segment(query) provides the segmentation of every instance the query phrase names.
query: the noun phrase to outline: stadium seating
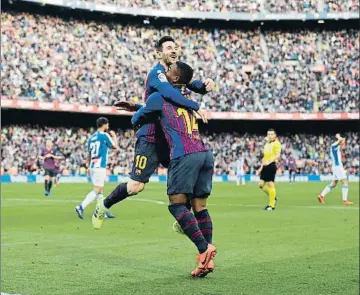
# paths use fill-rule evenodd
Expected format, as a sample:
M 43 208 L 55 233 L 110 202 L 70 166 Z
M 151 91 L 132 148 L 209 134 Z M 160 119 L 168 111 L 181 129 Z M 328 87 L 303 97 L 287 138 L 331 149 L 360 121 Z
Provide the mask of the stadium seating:
M 16 171 L 20 174 L 39 173 L 39 164 L 36 156 L 47 138 L 51 136 L 64 158 L 60 163 L 64 174 L 79 174 L 87 156 L 86 149 L 86 140 L 94 130 L 87 130 L 79 128 L 62 128 L 18 126 L 7 126 L 2 129 L 1 139 L 3 146 L 1 157 L 3 167 L 7 172 Z M 249 134 L 224 133 L 220 134 L 204 134 L 205 141 L 213 151 L 215 159 L 215 174 L 233 174 L 236 166 L 235 162 L 242 153 L 245 157 L 249 173 L 254 173 L 261 160 L 261 155 L 265 138 L 263 135 Z M 293 154 L 298 161 L 298 166 L 303 174 L 315 174 L 330 173 L 329 157 L 330 157 L 329 149 L 334 137 L 329 135 L 320 136 L 300 134 L 279 137 L 283 145 L 282 159 L 280 164 L 283 171 L 286 170 L 286 161 L 289 155 Z M 133 131 L 118 130 L 120 150 L 116 157 L 109 155 L 110 168 L 109 173 L 128 173 L 132 163 L 136 138 Z M 355 133 L 344 134 L 347 139 L 345 153 L 345 166 L 349 173 L 357 173 L 359 168 L 359 136 Z
M 319 0 L 308 0 L 304 1 L 292 0 L 269 0 L 271 1 L 253 0 L 248 1 L 242 0 L 180 0 L 182 1 L 173 0 L 93 0 L 88 1 L 97 4 L 107 4 L 118 5 L 123 7 L 144 8 L 168 10 L 194 11 L 209 12 L 244 12 L 246 13 L 261 12 L 284 13 L 289 12 L 314 12 L 318 10 L 318 6 Z M 359 11 L 359 2 L 356 0 L 324 0 L 324 5 L 321 6 L 323 11 L 335 12 L 352 11 Z
M 120 98 L 137 102 L 142 99 L 147 72 L 156 60 L 153 51 L 153 44 L 161 35 L 170 34 L 177 39 L 181 48 L 181 59 L 186 61 L 196 69 L 196 78 L 213 77 L 217 84 L 215 91 L 202 97 L 202 107 L 215 111 L 256 111 L 299 112 L 324 111 L 328 112 L 345 111 L 349 112 L 358 110 L 357 95 L 359 88 L 359 30 L 323 31 L 319 33 L 303 30 L 294 32 L 249 30 L 245 31 L 238 30 L 175 28 L 156 29 L 151 27 L 125 26 L 113 23 L 103 24 L 85 20 L 73 20 L 65 22 L 61 18 L 23 13 L 5 12 L 1 15 L 2 27 L 1 75 L 2 81 L 2 95 L 8 98 L 24 98 L 33 100 L 66 102 L 86 104 L 109 105 Z M 313 67 L 320 64 L 324 66 L 318 75 L 313 71 Z M 245 65 L 249 70 L 239 71 Z

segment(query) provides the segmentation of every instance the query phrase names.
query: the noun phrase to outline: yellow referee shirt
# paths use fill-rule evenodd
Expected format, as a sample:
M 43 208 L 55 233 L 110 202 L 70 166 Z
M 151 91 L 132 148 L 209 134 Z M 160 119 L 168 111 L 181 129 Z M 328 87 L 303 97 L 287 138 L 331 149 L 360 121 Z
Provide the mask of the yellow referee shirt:
M 277 162 L 276 158 L 276 154 L 280 152 L 281 152 L 281 144 L 278 139 L 275 140 L 271 142 L 268 142 L 265 144 L 263 153 L 264 155 L 264 162 Z

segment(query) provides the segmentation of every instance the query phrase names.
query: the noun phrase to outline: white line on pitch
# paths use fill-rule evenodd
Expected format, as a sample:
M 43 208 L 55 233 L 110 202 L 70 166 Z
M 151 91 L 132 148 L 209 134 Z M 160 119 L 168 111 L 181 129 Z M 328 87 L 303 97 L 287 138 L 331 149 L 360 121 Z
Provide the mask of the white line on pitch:
M 1 200 L 6 202 L 10 201 L 21 202 L 35 202 L 40 204 L 57 203 L 79 203 L 79 200 L 68 200 L 46 199 L 35 199 L 23 198 L 25 199 L 17 198 L 7 198 Z M 295 208 L 318 209 L 326 209 L 347 210 L 359 210 L 359 207 L 331 206 L 321 205 L 317 206 L 295 205 L 281 205 L 281 207 L 286 208 Z M 209 203 L 208 206 L 215 206 L 238 207 L 262 207 L 258 204 L 233 204 L 225 203 L 221 204 Z M 128 198 L 127 201 L 147 202 L 160 205 L 167 205 L 169 202 L 165 202 L 156 200 L 146 199 Z

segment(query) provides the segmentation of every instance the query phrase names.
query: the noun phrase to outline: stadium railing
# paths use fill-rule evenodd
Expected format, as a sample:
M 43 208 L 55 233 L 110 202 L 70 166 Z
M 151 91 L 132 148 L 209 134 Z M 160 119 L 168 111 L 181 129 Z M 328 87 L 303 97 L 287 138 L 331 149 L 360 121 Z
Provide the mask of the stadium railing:
M 121 7 L 120 5 L 102 4 L 96 4 L 92 2 L 84 1 L 62 0 L 22 0 L 27 2 L 38 3 L 42 5 L 49 5 L 65 7 L 76 9 L 80 9 L 92 11 L 105 12 L 113 14 L 119 14 L 136 16 L 155 17 L 182 19 L 202 19 L 231 21 L 270 21 L 293 20 L 298 20 L 302 21 L 311 20 L 335 20 L 342 19 L 346 20 L 351 19 L 359 19 L 359 12 L 338 12 L 314 11 L 302 13 L 293 12 L 279 13 L 272 13 L 265 11 L 250 13 L 216 12 L 209 12 L 162 10 L 143 8 Z
M 359 112 L 355 113 L 298 113 L 265 113 L 243 112 L 209 112 L 209 116 L 211 119 L 228 120 L 297 120 L 301 121 L 306 120 L 359 120 Z M 16 99 L 8 99 L 2 96 L 1 103 L 2 108 L 35 110 L 39 110 L 68 112 L 72 112 L 98 114 L 107 114 L 129 116 L 133 114 L 125 111 L 118 111 L 114 106 L 106 106 L 86 105 L 65 103 L 49 102 L 44 102 Z

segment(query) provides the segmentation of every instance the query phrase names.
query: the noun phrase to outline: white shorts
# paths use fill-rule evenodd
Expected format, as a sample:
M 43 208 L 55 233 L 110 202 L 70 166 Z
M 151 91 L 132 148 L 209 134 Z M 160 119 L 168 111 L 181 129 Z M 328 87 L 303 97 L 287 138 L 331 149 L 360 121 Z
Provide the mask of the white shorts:
M 243 172 L 245 171 L 240 171 L 235 175 L 240 178 L 241 177 L 243 177 L 245 173 Z
M 92 182 L 93 185 L 95 186 L 104 187 L 105 180 L 106 176 L 106 168 L 91 168 L 90 171 L 90 175 Z
M 343 167 L 344 166 L 333 166 L 332 168 L 333 180 L 342 180 L 347 178 L 346 173 Z

